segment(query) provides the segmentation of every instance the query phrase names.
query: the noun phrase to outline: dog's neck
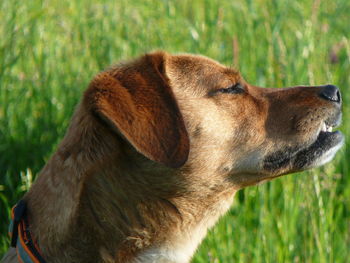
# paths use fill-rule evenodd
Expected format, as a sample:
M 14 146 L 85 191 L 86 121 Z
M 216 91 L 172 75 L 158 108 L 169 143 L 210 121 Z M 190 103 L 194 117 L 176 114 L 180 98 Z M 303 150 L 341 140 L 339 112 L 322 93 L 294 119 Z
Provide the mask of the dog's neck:
M 208 185 L 208 175 L 201 176 L 193 167 L 186 166 L 179 170 L 174 170 L 148 160 L 104 126 L 91 119 L 92 115 L 79 113 L 74 116 L 84 116 L 79 119 L 73 117 L 72 123 L 58 150 L 44 168 L 30 191 L 25 197 L 28 203 L 32 230 L 44 255 L 49 262 L 74 262 L 79 258 L 83 262 L 158 262 L 185 262 L 189 260 L 208 229 L 228 209 L 235 191 L 223 185 Z M 218 195 L 226 195 L 219 199 Z M 86 130 L 79 129 L 86 126 Z M 84 110 L 79 107 L 77 111 Z

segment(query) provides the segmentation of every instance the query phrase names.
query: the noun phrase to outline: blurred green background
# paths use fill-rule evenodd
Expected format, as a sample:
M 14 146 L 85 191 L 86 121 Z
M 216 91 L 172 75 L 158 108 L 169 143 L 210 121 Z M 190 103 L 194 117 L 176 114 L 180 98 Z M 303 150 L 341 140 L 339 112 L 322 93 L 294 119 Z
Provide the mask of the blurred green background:
M 131 58 L 152 50 L 161 49 L 174 53 L 179 52 L 198 53 L 211 57 L 227 65 L 238 67 L 247 81 L 253 84 L 269 87 L 280 87 L 301 84 L 315 85 L 331 83 L 339 86 L 343 93 L 344 105 L 344 119 L 341 128 L 347 138 L 346 144 L 333 162 L 322 168 L 299 174 L 286 176 L 268 183 L 240 191 L 230 211 L 209 234 L 194 257 L 194 262 L 350 262 L 350 124 L 348 120 L 350 111 L 350 0 L 311 1 L 305 0 L 254 0 L 239 1 L 209 0 L 165 0 L 161 1 L 121 0 L 90 1 L 86 0 L 35 0 L 27 1 L 1 0 L 0 5 L 0 230 L 0 257 L 8 248 L 7 229 L 10 208 L 23 195 L 64 134 L 75 106 L 88 83 L 96 73 L 121 60 Z

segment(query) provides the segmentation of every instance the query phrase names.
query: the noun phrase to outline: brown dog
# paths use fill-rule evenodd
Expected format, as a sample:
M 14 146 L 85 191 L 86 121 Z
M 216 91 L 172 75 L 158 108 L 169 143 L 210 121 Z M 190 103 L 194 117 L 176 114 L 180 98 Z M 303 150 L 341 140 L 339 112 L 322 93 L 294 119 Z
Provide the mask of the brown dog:
M 343 143 L 343 135 L 339 132 L 332 132 L 331 128 L 339 124 L 341 116 L 341 96 L 336 86 L 300 87 L 281 89 L 264 89 L 247 84 L 237 72 L 205 57 L 190 55 L 172 55 L 157 51 L 133 61 L 119 65 L 99 74 L 91 83 L 73 117 L 67 133 L 57 151 L 41 172 L 35 183 L 25 197 L 30 234 L 36 242 L 41 255 L 48 262 L 188 262 L 208 230 L 229 208 L 235 192 L 242 188 L 286 174 L 318 166 L 330 161 Z M 3 262 L 18 262 L 13 247 L 5 257 Z

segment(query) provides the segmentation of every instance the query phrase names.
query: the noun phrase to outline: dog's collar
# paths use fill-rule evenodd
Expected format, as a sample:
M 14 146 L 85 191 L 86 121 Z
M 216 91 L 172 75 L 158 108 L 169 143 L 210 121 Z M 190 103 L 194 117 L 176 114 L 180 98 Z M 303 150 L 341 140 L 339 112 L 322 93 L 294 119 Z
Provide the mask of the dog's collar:
M 17 255 L 19 262 L 24 263 L 46 263 L 42 256 L 36 243 L 32 238 L 29 230 L 29 226 L 27 218 L 26 209 L 26 204 L 24 200 L 20 200 L 12 209 L 11 214 L 11 219 L 9 229 L 9 235 L 11 239 L 11 246 L 16 248 Z

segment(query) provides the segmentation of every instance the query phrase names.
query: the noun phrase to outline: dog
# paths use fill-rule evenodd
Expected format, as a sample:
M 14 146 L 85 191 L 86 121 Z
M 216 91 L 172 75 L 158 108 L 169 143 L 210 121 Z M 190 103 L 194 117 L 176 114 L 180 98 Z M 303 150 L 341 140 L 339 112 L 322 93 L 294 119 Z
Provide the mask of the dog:
M 343 143 L 344 138 L 341 132 L 331 130 L 341 123 L 341 95 L 339 89 L 332 85 L 316 86 L 301 86 L 286 88 L 262 88 L 248 84 L 238 72 L 204 56 L 187 54 L 173 55 L 160 51 L 146 54 L 135 60 L 119 64 L 97 75 L 91 82 L 75 112 L 65 137 L 28 192 L 14 211 L 12 241 L 17 248 L 11 248 L 2 262 L 20 262 L 22 237 L 17 232 L 29 232 L 32 239 L 25 241 L 33 244 L 39 259 L 34 257 L 31 262 L 85 262 L 103 262 L 126 263 L 149 262 L 189 262 L 196 249 L 210 228 L 229 208 L 237 191 L 242 188 L 264 182 L 283 175 L 319 166 L 331 160 Z M 23 256 L 33 257 L 34 252 Z

